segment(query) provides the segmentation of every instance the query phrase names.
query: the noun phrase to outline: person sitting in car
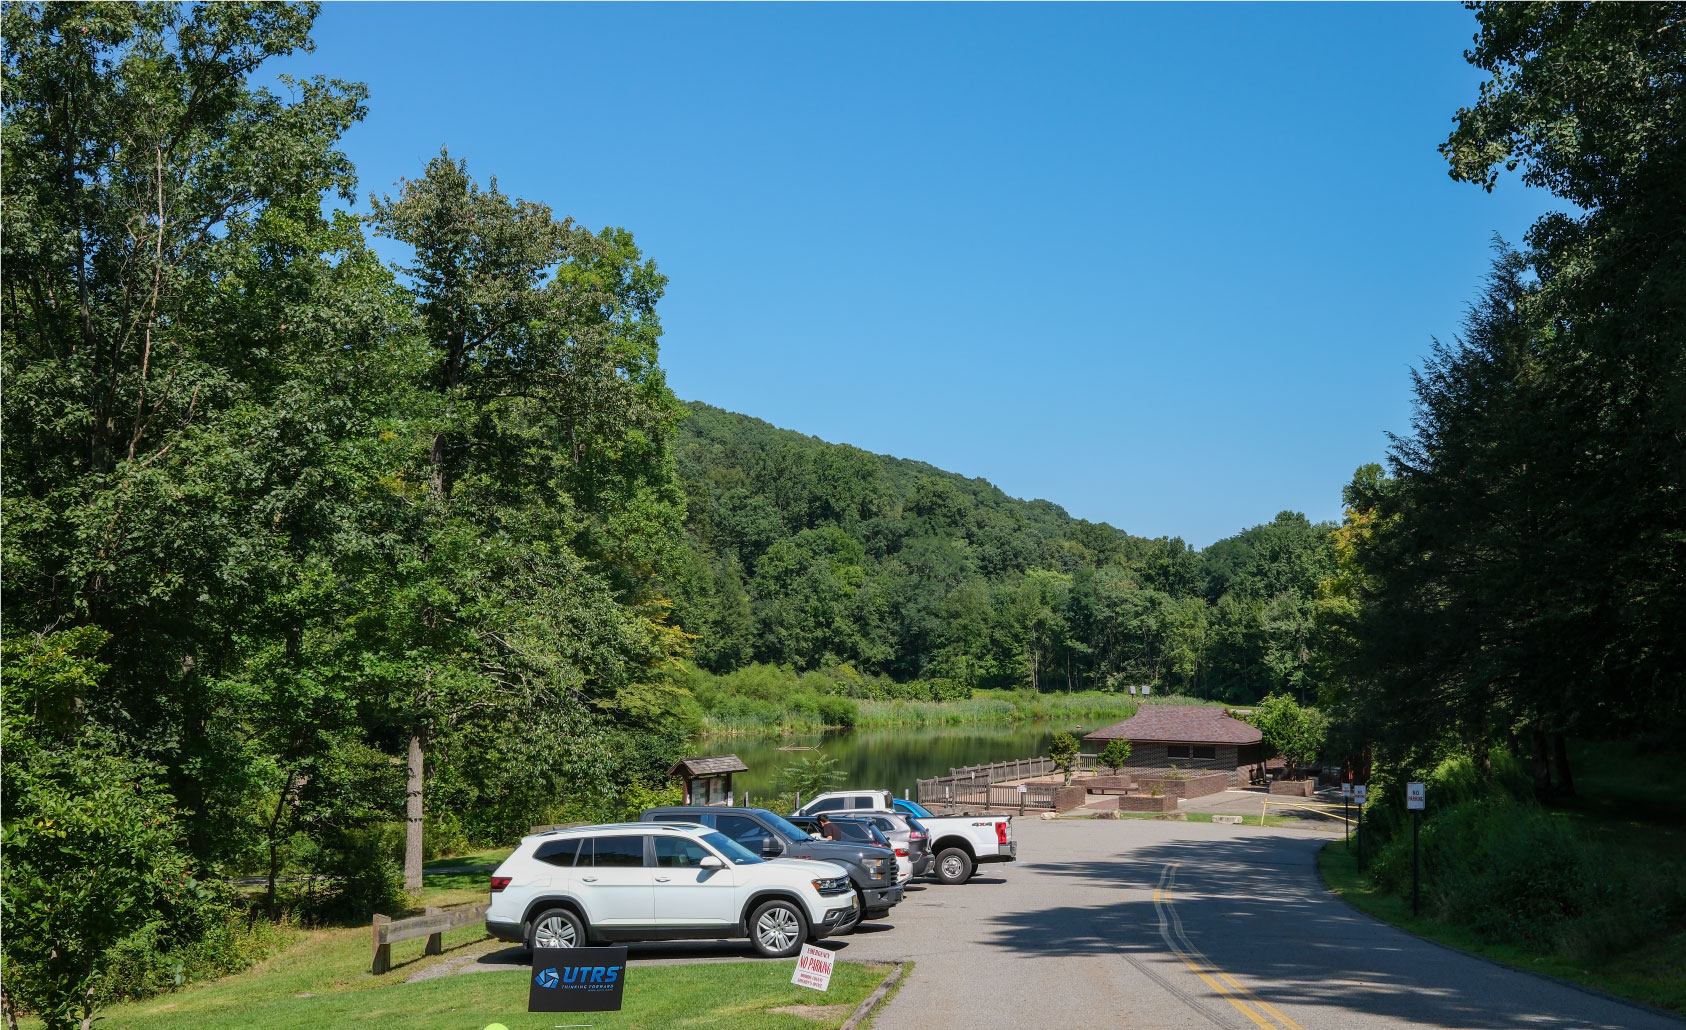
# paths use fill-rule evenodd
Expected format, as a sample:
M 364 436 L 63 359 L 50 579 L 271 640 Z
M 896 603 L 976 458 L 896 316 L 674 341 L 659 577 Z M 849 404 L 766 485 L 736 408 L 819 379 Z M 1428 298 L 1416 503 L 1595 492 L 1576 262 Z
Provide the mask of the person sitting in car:
M 845 839 L 837 826 L 832 823 L 828 815 L 821 812 L 817 817 L 817 825 L 821 836 L 826 839 L 840 841 Z

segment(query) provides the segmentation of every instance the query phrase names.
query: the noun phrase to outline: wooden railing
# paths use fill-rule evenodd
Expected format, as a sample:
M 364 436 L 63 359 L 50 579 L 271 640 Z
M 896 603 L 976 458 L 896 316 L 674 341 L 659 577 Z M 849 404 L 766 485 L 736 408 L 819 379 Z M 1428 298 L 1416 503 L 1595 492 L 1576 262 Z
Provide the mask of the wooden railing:
M 951 767 L 949 775 L 916 780 L 919 802 L 924 805 L 1005 809 L 1053 809 L 1055 783 L 1028 783 L 1024 792 L 1019 791 L 1013 781 L 1054 774 L 1057 770 L 1052 760 L 1045 756 L 964 767 Z M 1094 768 L 1095 755 L 1080 755 L 1074 771 Z
M 482 919 L 489 907 L 489 902 L 474 904 L 443 909 L 429 906 L 423 915 L 394 921 L 385 915 L 377 914 L 373 916 L 372 934 L 373 952 L 371 973 L 377 975 L 387 972 L 391 967 L 390 944 L 426 936 L 427 941 L 422 955 L 442 955 L 442 934 L 446 931 L 469 925 Z

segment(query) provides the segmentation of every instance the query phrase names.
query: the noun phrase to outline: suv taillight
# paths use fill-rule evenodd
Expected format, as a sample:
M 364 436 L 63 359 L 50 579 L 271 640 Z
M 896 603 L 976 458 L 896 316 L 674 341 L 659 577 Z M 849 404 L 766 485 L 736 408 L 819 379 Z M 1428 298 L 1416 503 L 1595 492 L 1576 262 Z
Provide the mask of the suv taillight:
M 904 848 L 895 848 L 895 854 L 899 857 L 908 857 L 909 853 L 908 849 Z
M 998 843 L 1004 845 L 1008 843 L 1007 823 L 998 821 L 995 825 Z
M 512 881 L 512 877 L 504 876 L 492 876 L 490 879 L 490 889 L 493 894 L 501 891 L 508 887 Z

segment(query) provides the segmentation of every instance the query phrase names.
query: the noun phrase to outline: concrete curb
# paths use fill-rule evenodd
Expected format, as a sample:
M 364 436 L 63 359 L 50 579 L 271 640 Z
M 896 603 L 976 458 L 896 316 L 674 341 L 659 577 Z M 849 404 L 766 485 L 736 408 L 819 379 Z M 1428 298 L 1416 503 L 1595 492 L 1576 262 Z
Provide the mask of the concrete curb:
M 869 996 L 860 1003 L 851 1015 L 838 1030 L 858 1030 L 865 1020 L 870 1017 L 892 987 L 901 979 L 907 966 L 907 963 L 898 963 L 895 967 Z
M 1327 892 L 1334 896 L 1355 913 L 1435 947 L 1507 970 L 1524 974 L 1587 994 L 1632 1007 L 1675 1021 L 1686 1027 L 1686 1018 L 1679 1013 L 1630 997 L 1463 949 L 1417 932 L 1365 911 L 1332 886 L 1323 875 L 1317 859 L 1323 849 L 1313 854 L 1313 863 L 1317 878 Z

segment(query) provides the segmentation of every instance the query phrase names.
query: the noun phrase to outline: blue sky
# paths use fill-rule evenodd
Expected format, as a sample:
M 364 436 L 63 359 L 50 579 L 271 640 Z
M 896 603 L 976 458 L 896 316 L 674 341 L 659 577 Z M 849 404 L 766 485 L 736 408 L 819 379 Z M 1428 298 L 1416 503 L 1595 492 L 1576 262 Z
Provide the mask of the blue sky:
M 368 194 L 416 173 L 443 143 L 479 177 L 591 226 L 624 225 L 672 279 L 663 305 L 663 361 L 675 392 L 799 431 L 989 479 L 1014 496 L 1050 498 L 1077 516 L 1203 545 L 1290 509 L 1337 519 L 1340 487 L 1410 422 L 1409 371 L 1437 336 L 1452 336 L 1487 267 L 1494 232 L 1514 241 L 1552 199 L 1507 180 L 1492 194 L 1450 180 L 1436 148 L 1481 79 L 1461 58 L 1475 30 L 1473 16 L 1454 4 L 1045 6 L 385 4 L 325 4 L 314 54 L 286 61 L 285 71 L 366 81 L 371 114 L 344 141 Z

